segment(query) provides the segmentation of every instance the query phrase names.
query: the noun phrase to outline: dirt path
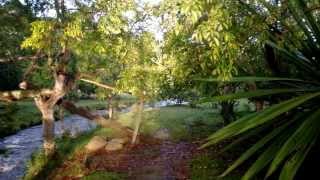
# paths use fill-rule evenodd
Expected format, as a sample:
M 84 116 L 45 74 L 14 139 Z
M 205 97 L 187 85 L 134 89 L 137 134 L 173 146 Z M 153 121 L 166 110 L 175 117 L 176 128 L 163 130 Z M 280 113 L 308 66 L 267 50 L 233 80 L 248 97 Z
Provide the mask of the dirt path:
M 102 150 L 90 156 L 85 158 L 84 154 L 79 154 L 77 157 L 70 161 L 65 162 L 63 166 L 57 170 L 54 174 L 63 174 L 63 172 L 68 172 L 76 163 L 82 163 L 85 173 L 79 176 L 90 174 L 95 171 L 103 170 L 104 171 L 123 173 L 128 175 L 127 179 L 134 180 L 158 180 L 189 179 L 189 163 L 193 156 L 198 153 L 197 149 L 197 145 L 187 142 L 176 142 L 165 140 L 165 141 L 154 139 L 145 139 L 137 145 L 133 147 L 127 147 L 122 150 L 114 152 L 107 152 Z M 78 179 L 74 176 L 61 176 L 60 177 L 56 177 L 53 179 Z

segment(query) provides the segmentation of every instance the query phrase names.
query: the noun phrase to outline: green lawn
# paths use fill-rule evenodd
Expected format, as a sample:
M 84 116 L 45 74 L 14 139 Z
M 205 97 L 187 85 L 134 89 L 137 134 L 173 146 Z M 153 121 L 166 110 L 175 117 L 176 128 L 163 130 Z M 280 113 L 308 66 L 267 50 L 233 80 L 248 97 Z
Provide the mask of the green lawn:
M 142 133 L 148 135 L 152 135 L 160 129 L 165 129 L 169 130 L 172 140 L 188 140 L 200 138 L 204 138 L 205 137 L 212 132 L 222 125 L 222 119 L 220 115 L 216 113 L 214 109 L 209 109 L 191 108 L 187 106 L 173 106 L 171 107 L 166 107 L 158 108 L 151 110 L 145 110 L 143 114 L 143 121 L 142 125 L 140 129 Z M 132 111 L 132 112 L 121 114 L 120 115 L 118 120 L 124 125 L 133 128 L 134 126 L 134 120 L 138 118 L 136 112 Z

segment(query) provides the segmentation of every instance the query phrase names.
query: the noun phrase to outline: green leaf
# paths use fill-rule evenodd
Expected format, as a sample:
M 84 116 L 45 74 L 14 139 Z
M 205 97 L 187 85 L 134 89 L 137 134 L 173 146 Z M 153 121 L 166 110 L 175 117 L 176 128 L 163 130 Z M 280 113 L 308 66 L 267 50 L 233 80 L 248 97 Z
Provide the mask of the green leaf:
M 226 82 L 249 82 L 260 81 L 258 82 L 267 81 L 292 81 L 305 82 L 304 80 L 288 78 L 272 77 L 260 77 L 248 76 L 244 76 L 242 77 L 233 77 L 229 80 Z M 222 82 L 222 80 L 218 78 L 195 78 L 194 80 L 200 81 L 213 82 Z
M 295 153 L 285 164 L 282 170 L 280 175 L 279 180 L 293 180 L 296 173 L 299 168 L 307 155 L 315 143 L 317 139 L 318 138 L 314 138 L 314 139 L 309 145 Z
M 318 41 L 320 37 L 320 29 L 319 24 L 315 18 L 312 14 L 312 11 L 306 9 L 308 9 L 306 2 L 303 0 L 295 0 L 297 3 L 301 8 L 298 9 L 305 11 L 303 13 L 303 14 L 305 17 L 306 18 L 302 18 L 307 21 L 315 34 L 317 38 Z M 310 31 L 309 33 L 311 34 Z
M 256 135 L 267 127 L 263 126 L 260 126 L 262 127 L 258 127 L 251 130 L 242 136 L 241 136 L 237 139 L 233 141 L 222 149 L 220 152 L 221 153 L 222 153 L 229 150 L 230 149 L 244 141 L 249 138 Z
M 268 165 L 272 160 L 272 159 L 275 155 L 277 151 L 281 148 L 281 144 L 287 139 L 288 135 L 289 134 L 282 134 L 280 137 L 275 140 L 275 142 L 274 142 L 266 148 L 266 149 L 258 158 L 249 168 L 241 179 L 244 180 L 249 180 L 255 175 Z
M 237 99 L 246 98 L 258 97 L 268 95 L 284 93 L 296 92 L 307 91 L 311 91 L 320 90 L 318 89 L 312 89 L 308 88 L 310 89 L 277 89 L 259 90 L 247 92 L 242 92 L 231 94 L 221 96 L 217 96 L 208 98 L 204 98 L 197 102 L 198 103 L 202 103 L 218 101 L 225 101 Z
M 320 92 L 316 92 L 318 93 L 313 93 L 300 96 L 283 102 L 272 106 L 268 108 L 261 112 L 257 113 L 257 112 L 244 117 L 232 123 L 221 129 L 212 135 L 207 138 L 208 142 L 202 146 L 202 148 L 215 144 L 220 141 L 224 139 L 232 137 L 240 134 L 246 131 L 264 124 L 265 123 L 269 121 L 283 113 L 284 113 L 301 104 L 315 97 L 320 95 Z
M 311 142 L 319 135 L 320 131 L 320 120 L 319 122 L 320 114 L 320 109 L 319 109 L 305 120 L 301 125 L 294 133 L 286 142 L 282 147 L 272 162 L 266 176 L 267 177 L 274 173 L 274 172 L 283 161 L 294 151 L 304 149 L 305 145 Z
M 244 162 L 248 159 L 254 154 L 267 143 L 274 138 L 279 134 L 293 122 L 291 121 L 288 122 L 277 128 L 260 140 L 255 144 L 252 146 L 245 152 L 224 172 L 221 176 L 225 176 L 235 169 Z

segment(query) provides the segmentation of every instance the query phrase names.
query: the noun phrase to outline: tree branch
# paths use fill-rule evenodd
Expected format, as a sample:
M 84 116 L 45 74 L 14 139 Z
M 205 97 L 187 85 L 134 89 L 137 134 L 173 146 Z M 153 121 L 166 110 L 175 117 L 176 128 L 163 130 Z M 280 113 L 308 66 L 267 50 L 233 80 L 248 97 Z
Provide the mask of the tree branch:
M 47 55 L 43 54 L 42 55 L 26 56 L 22 56 L 9 58 L 5 59 L 6 58 L 0 58 L 0 63 L 12 63 L 21 61 L 32 60 L 36 60 L 47 57 Z
M 29 98 L 33 98 L 38 96 L 42 94 L 51 94 L 52 92 L 52 90 L 47 89 L 44 89 L 40 90 L 20 90 L 6 91 L 0 92 L 0 101 L 14 101 Z
M 101 116 L 93 114 L 88 110 L 84 108 L 80 107 L 77 107 L 76 105 L 69 101 L 65 100 L 63 100 L 61 104 L 62 107 L 68 111 L 73 114 L 76 114 L 86 118 L 95 122 L 103 127 L 121 130 L 122 132 L 126 133 L 126 135 L 130 136 L 132 133 L 132 129 L 131 129 L 120 124 L 119 122 L 115 121 L 107 120 Z
M 106 88 L 104 89 L 116 90 L 114 87 L 100 83 L 95 81 L 82 78 L 80 78 L 80 80 L 88 83 L 93 84 L 99 87 Z

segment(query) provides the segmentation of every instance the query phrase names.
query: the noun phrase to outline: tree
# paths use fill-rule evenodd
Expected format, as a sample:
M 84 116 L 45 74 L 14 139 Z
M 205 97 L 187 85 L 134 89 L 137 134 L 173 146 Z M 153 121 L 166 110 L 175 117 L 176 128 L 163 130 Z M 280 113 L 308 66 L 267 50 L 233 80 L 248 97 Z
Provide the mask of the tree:
M 153 37 L 150 33 L 145 32 L 140 34 L 133 38 L 128 49 L 127 55 L 124 64 L 124 68 L 120 75 L 121 79 L 117 83 L 117 88 L 121 91 L 125 92 L 129 92 L 133 95 L 139 98 L 140 102 L 139 111 L 139 117 L 136 122 L 132 142 L 133 145 L 136 140 L 141 123 L 143 118 L 142 116 L 142 112 L 144 108 L 144 104 L 146 100 L 156 97 L 158 90 L 158 78 L 160 73 L 159 66 L 155 65 L 153 61 L 156 57 L 156 52 L 155 54 L 156 46 L 155 41 Z
M 72 112 L 77 113 L 94 120 L 106 126 L 117 128 L 126 132 L 128 131 L 118 123 L 111 123 L 103 121 L 103 118 L 91 114 L 83 109 L 79 109 L 68 102 L 64 102 L 62 99 L 70 90 L 74 88 L 75 82 L 81 75 L 77 68 L 76 54 L 77 46 L 84 39 L 86 30 L 90 31 L 89 27 L 86 20 L 96 18 L 86 11 L 88 8 L 78 3 L 79 10 L 75 12 L 68 12 L 63 1 L 55 0 L 54 5 L 57 16 L 56 18 L 45 18 L 35 21 L 31 25 L 31 35 L 22 42 L 22 47 L 31 49 L 36 52 L 34 56 L 16 57 L 10 57 L 10 59 L 2 62 L 8 62 L 12 60 L 17 61 L 24 61 L 31 60 L 30 70 L 25 73 L 25 78 L 19 85 L 22 91 L 1 92 L 0 97 L 3 100 L 16 100 L 28 97 L 34 98 L 36 105 L 41 112 L 43 120 L 44 150 L 47 155 L 53 154 L 55 145 L 54 142 L 54 119 L 53 115 L 54 107 L 60 104 Z M 128 5 L 124 2 L 118 3 L 116 1 L 105 4 L 105 1 L 99 1 L 95 6 L 105 8 L 104 4 L 117 9 L 105 9 L 111 13 L 117 10 L 119 4 Z M 104 87 L 109 87 L 105 85 L 94 82 L 92 83 Z M 39 80 L 45 78 L 48 80 L 42 81 L 47 83 L 39 83 Z M 41 69 L 40 72 L 35 73 L 34 69 Z M 40 75 L 42 70 L 45 74 Z M 121 8 L 118 14 L 122 13 Z
M 28 54 L 28 52 L 19 48 L 19 47 L 25 36 L 27 36 L 30 34 L 29 27 L 31 26 L 28 24 L 34 20 L 34 15 L 29 7 L 21 4 L 19 0 L 10 0 L 12 1 L 7 1 L 0 5 L 0 21 L 1 25 L 0 30 L 0 47 L 1 45 L 0 53 L 0 57 L 5 58 L 9 58 L 13 56 L 24 55 Z M 0 63 L 0 90 L 9 90 L 16 89 L 23 75 L 22 71 L 25 69 L 25 64 L 11 63 Z
M 283 78 L 258 78 L 254 77 L 248 78 L 235 78 L 230 81 L 243 81 L 247 79 L 258 81 L 267 81 L 269 89 L 259 90 L 251 92 L 239 93 L 217 98 L 225 100 L 230 99 L 255 97 L 264 96 L 274 96 L 277 101 L 271 106 L 260 112 L 248 115 L 238 120 L 215 133 L 208 138 L 208 143 L 204 147 L 214 144 L 225 139 L 236 138 L 237 143 L 249 138 L 258 138 L 257 142 L 242 154 L 221 176 L 225 176 L 247 160 L 252 159 L 255 154 L 259 154 L 251 166 L 241 179 L 250 179 L 256 175 L 264 169 L 266 169 L 266 178 L 270 178 L 279 170 L 279 179 L 284 180 L 290 180 L 295 178 L 295 176 L 311 150 L 319 146 L 319 122 L 320 112 L 318 103 L 320 94 L 319 89 L 319 49 L 320 29 L 317 23 L 319 19 L 318 12 L 312 7 L 316 7 L 320 4 L 312 1 L 295 0 L 286 2 L 279 7 L 289 10 L 287 16 L 275 19 L 281 34 L 271 33 L 270 37 L 272 40 L 266 41 L 266 45 L 272 48 L 277 58 L 281 57 L 283 67 L 291 67 L 282 69 Z M 278 4 L 266 3 L 261 5 L 268 11 L 267 15 L 273 14 Z M 265 18 L 265 14 L 259 12 L 253 5 L 244 3 L 245 6 L 257 16 Z M 274 68 L 281 68 L 279 64 Z M 266 31 L 271 32 L 268 27 Z
M 225 82 L 233 76 L 238 74 L 245 75 L 258 73 L 265 74 L 266 70 L 260 62 L 263 58 L 263 50 L 259 47 L 263 46 L 262 42 L 265 38 L 263 31 L 264 25 L 261 19 L 254 17 L 247 18 L 250 12 L 242 9 L 240 1 L 165 1 L 160 14 L 164 17 L 163 25 L 165 30 L 165 41 L 163 49 L 164 65 L 170 69 L 172 84 L 180 85 L 190 87 L 186 89 L 197 89 L 201 96 L 205 96 L 209 97 L 215 94 L 224 94 L 233 92 L 243 87 Z M 235 119 L 233 109 L 234 101 L 220 103 L 222 107 L 221 112 L 225 120 L 226 124 Z M 222 82 L 214 85 L 203 82 L 194 81 L 195 78 L 202 78 L 214 76 Z M 255 84 L 251 82 L 250 85 L 256 88 Z

